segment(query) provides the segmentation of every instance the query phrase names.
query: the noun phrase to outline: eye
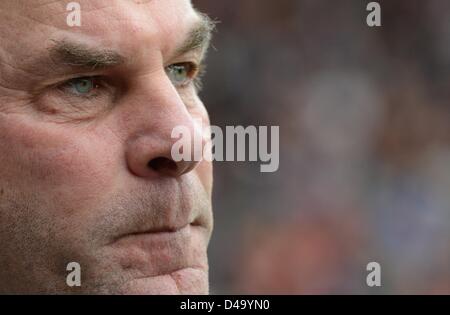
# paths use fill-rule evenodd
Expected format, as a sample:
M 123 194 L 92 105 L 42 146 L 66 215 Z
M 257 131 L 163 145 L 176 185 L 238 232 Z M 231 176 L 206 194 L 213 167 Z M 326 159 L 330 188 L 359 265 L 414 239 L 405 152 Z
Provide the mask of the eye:
M 196 64 L 189 62 L 179 63 L 171 65 L 166 68 L 166 72 L 168 76 L 172 82 L 176 87 L 183 87 L 187 85 L 192 82 L 192 81 L 196 76 L 198 71 L 198 67 Z
M 83 77 L 79 78 L 75 78 L 68 81 L 61 87 L 68 92 L 77 96 L 90 96 L 99 86 L 97 77 Z
M 65 80 L 61 79 L 59 83 L 48 86 L 38 99 L 41 110 L 50 114 L 57 119 L 59 113 L 61 119 L 70 119 L 72 118 L 81 120 L 96 117 L 97 114 L 110 109 L 115 105 L 115 101 L 120 93 L 120 80 L 111 76 L 99 75 L 81 75 L 78 77 L 70 78 Z

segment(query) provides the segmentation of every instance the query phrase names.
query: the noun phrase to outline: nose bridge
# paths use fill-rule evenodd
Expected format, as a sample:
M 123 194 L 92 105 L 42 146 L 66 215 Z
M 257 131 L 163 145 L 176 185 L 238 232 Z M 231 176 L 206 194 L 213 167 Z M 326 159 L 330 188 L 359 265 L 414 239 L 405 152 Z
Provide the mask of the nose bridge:
M 139 118 L 143 120 L 144 125 L 149 126 L 149 122 L 158 129 L 168 131 L 167 129 L 172 129 L 176 125 L 185 124 L 188 126 L 191 122 L 191 118 L 183 101 L 175 88 L 163 70 L 147 78 L 142 78 L 142 82 L 138 85 L 139 92 L 138 106 L 142 107 L 140 111 L 143 115 Z
M 160 73 L 147 78 L 142 77 L 140 83 L 137 85 L 131 109 L 134 113 L 132 134 L 127 151 L 128 165 L 134 174 L 145 177 L 157 173 L 174 176 L 179 176 L 195 168 L 199 161 L 192 160 L 175 161 L 171 155 L 172 148 L 178 139 L 172 137 L 172 132 L 175 128 L 180 127 L 187 131 L 191 138 L 190 142 L 193 149 L 203 149 L 204 141 L 201 142 L 201 148 L 195 147 L 194 140 L 201 136 L 200 128 L 187 109 L 178 92 L 164 73 Z

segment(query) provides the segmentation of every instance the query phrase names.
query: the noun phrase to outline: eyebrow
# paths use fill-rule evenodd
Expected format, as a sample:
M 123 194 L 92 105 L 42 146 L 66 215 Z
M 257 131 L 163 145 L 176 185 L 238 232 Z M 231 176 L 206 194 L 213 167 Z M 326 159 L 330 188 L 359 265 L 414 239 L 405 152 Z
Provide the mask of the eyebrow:
M 55 44 L 49 48 L 50 57 L 54 63 L 61 63 L 68 66 L 75 67 L 96 69 L 117 66 L 123 64 L 126 58 L 116 51 L 107 49 L 99 49 L 82 43 L 71 41 L 66 38 L 61 40 L 52 40 Z M 201 50 L 204 55 L 210 44 L 212 33 L 215 28 L 215 22 L 205 14 L 197 12 L 200 19 L 190 31 L 184 41 L 175 51 L 175 55 L 179 56 L 194 50 Z
M 192 28 L 183 44 L 179 46 L 176 50 L 176 55 L 182 55 L 190 51 L 198 50 L 202 50 L 202 53 L 206 53 L 207 49 L 209 48 L 212 37 L 212 34 L 216 27 L 216 23 L 207 15 L 203 13 L 196 11 L 197 15 L 200 17 L 200 21 Z
M 124 63 L 125 58 L 117 52 L 111 50 L 94 48 L 82 43 L 69 41 L 69 40 L 64 39 L 59 41 L 54 40 L 55 45 L 50 48 L 50 58 L 56 63 L 58 62 L 68 66 L 90 68 L 95 69 L 116 66 Z

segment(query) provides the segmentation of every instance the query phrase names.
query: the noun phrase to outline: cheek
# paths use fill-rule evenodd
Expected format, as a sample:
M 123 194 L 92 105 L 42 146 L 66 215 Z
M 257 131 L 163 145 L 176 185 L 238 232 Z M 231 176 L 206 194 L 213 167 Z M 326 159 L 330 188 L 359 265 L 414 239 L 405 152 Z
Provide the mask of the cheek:
M 211 136 L 207 134 L 208 128 L 210 125 L 210 121 L 208 113 L 202 101 L 196 95 L 192 101 L 196 104 L 189 111 L 191 116 L 202 124 L 202 136 L 208 138 Z M 211 197 L 212 192 L 213 178 L 213 163 L 203 159 L 199 164 L 195 170 L 196 173 L 205 189 Z M 206 154 L 211 153 L 205 151 L 202 153 Z M 203 149 L 205 150 L 205 146 Z
M 213 179 L 212 174 L 213 174 L 212 169 L 212 162 L 207 162 L 209 161 L 202 160 L 199 164 L 195 170 L 196 173 L 204 188 L 208 194 L 208 196 L 211 196 L 212 194 Z
M 113 158 L 119 155 L 114 151 L 114 147 L 100 132 L 86 129 L 80 126 L 38 123 L 24 119 L 11 118 L 6 121 L 3 116 L 0 120 L 0 159 L 2 166 L 0 170 L 1 182 L 8 182 L 12 189 L 22 192 L 29 192 L 51 201 L 56 201 L 67 205 L 84 203 L 104 195 L 114 182 L 113 177 L 118 164 Z

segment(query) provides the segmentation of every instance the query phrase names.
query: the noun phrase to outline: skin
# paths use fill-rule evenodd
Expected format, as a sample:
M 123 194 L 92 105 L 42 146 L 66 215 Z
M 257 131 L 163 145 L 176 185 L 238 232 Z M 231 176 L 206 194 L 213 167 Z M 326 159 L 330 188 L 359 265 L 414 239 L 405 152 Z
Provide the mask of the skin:
M 178 54 L 178 49 L 200 17 L 188 0 L 153 0 L 149 1 L 109 0 L 78 1 L 82 9 L 82 27 L 69 27 L 66 22 L 66 1 L 22 0 L 1 0 L 0 6 L 0 157 L 0 293 L 100 293 L 123 294 L 208 294 L 208 272 L 207 249 L 212 229 L 211 192 L 212 188 L 212 165 L 208 162 L 174 162 L 171 158 L 171 147 L 178 139 L 172 139 L 171 132 L 175 126 L 185 125 L 193 134 L 199 133 L 199 120 L 205 126 L 209 125 L 208 115 L 193 84 L 178 87 L 167 74 L 167 66 L 182 62 L 201 63 L 206 47 Z M 62 66 L 56 61 L 48 62 L 49 50 L 55 42 L 68 40 L 86 43 L 91 48 L 119 52 L 123 59 L 121 64 L 110 67 L 81 69 Z M 67 86 L 67 79 L 92 75 L 105 77 L 109 84 L 94 89 L 95 97 L 85 98 L 75 94 Z M 81 287 L 70 287 L 66 284 L 67 264 L 73 261 L 81 265 Z

